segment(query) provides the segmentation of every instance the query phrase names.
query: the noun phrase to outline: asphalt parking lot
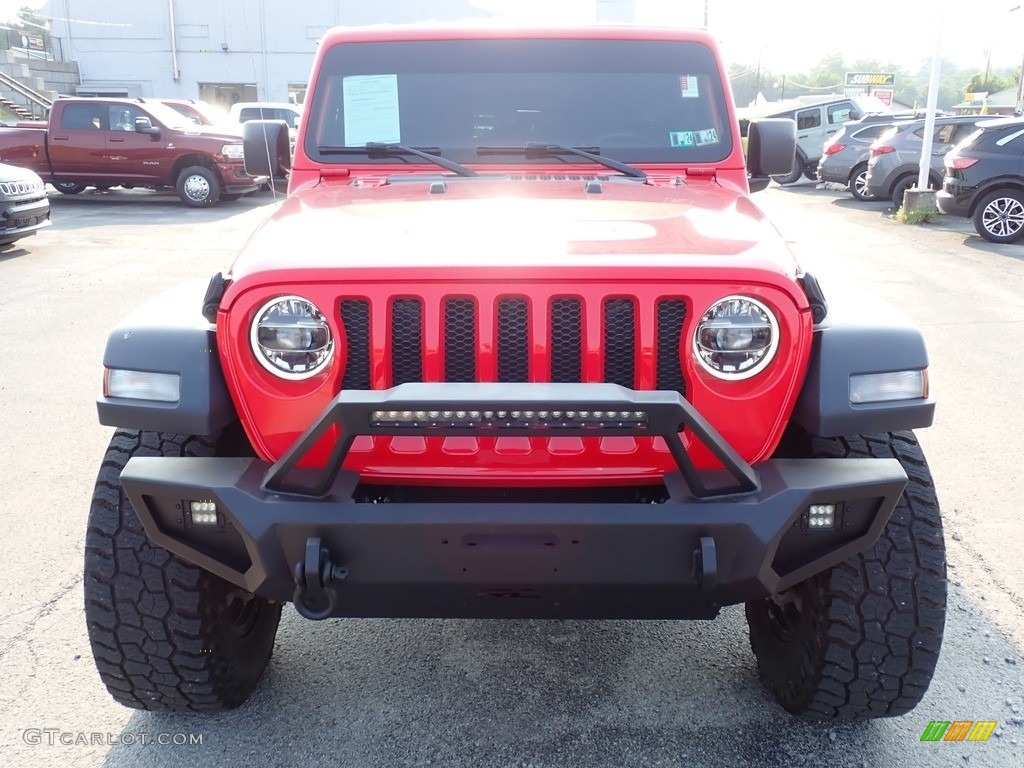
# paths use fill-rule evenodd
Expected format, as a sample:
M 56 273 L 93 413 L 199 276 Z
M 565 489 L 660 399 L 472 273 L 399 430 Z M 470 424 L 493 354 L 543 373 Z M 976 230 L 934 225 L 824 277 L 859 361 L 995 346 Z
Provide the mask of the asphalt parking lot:
M 1018 382 L 1024 379 L 1024 356 L 1017 349 L 1024 325 L 1018 306 L 1024 291 L 1024 245 L 996 246 L 979 239 L 968 221 L 944 218 L 921 228 L 895 224 L 887 205 L 856 203 L 848 193 L 804 183 L 770 188 L 754 198 L 827 291 L 863 291 L 864 312 L 902 311 L 923 328 L 932 358 L 931 384 L 939 405 L 935 427 L 920 433 L 943 503 L 951 582 L 947 635 L 935 680 L 922 706 L 903 718 L 859 724 L 834 725 L 793 720 L 770 699 L 758 679 L 741 607 L 728 608 L 714 623 L 335 620 L 313 624 L 286 608 L 271 665 L 254 697 L 239 710 L 216 716 L 157 715 L 124 709 L 110 700 L 95 671 L 82 617 L 82 555 L 86 516 L 96 472 L 111 431 L 97 424 L 94 407 L 106 334 L 122 315 L 164 289 L 220 271 L 275 204 L 267 192 L 207 209 L 187 209 L 172 195 L 138 190 L 51 197 L 54 227 L 0 252 L 0 321 L 4 342 L 0 404 L 5 430 L 0 459 L 0 763 L 15 766 L 372 766 L 759 766 L 1007 766 L 1024 764 L 1024 532 L 1018 505 L 1024 484 L 1017 454 L 1024 429 Z M 996 720 L 1000 724 L 986 743 L 922 743 L 920 737 L 931 720 Z M 297 257 L 316 244 L 295 243 Z

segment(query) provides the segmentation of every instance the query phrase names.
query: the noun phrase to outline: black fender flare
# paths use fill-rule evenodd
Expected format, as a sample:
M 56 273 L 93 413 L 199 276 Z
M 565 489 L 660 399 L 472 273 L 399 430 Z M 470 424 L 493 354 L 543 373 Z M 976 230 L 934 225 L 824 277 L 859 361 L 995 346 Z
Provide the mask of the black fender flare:
M 105 370 L 118 369 L 179 375 L 180 395 L 178 402 L 168 402 L 101 395 L 97 400 L 98 419 L 102 425 L 139 430 L 195 435 L 212 435 L 238 419 L 225 382 L 216 346 L 216 329 L 202 314 L 207 287 L 204 281 L 184 285 L 160 296 L 130 314 L 109 334 L 103 360 Z
M 850 401 L 850 380 L 852 375 L 928 369 L 928 356 L 924 338 L 919 329 L 897 311 L 865 296 L 855 298 L 845 294 L 835 295 L 829 294 L 828 317 L 815 327 L 811 356 L 806 377 L 791 419 L 810 434 L 833 437 L 929 427 L 933 422 L 935 403 L 931 396 L 913 399 L 861 404 Z

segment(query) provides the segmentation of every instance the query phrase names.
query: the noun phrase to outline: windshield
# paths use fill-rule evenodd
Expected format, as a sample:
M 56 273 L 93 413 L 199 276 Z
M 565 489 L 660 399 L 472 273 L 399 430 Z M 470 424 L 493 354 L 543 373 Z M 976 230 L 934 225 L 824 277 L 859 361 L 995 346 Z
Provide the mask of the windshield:
M 147 101 L 144 106 L 147 111 L 155 118 L 166 127 L 185 130 L 196 129 L 195 123 L 165 104 Z
M 715 58 L 707 47 L 694 42 L 601 40 L 496 40 L 492 39 L 357 43 L 338 45 L 327 53 L 311 104 L 307 106 L 306 154 L 319 162 L 351 164 L 396 161 L 379 155 L 331 151 L 380 143 L 426 148 L 461 163 L 487 164 L 524 162 L 524 152 L 493 153 L 493 147 L 521 148 L 536 143 L 580 148 L 631 163 L 709 163 L 724 160 L 732 150 L 732 132 Z M 580 163 L 578 155 L 553 152 L 529 157 L 530 164 Z M 402 161 L 421 162 L 413 156 Z

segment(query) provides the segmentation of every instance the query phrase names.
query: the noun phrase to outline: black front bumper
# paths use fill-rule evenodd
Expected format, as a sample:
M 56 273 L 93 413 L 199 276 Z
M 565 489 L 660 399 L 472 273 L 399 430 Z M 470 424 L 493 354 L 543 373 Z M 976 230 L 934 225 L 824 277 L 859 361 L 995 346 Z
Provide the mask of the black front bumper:
M 879 537 L 907 481 L 897 460 L 781 459 L 758 464 L 756 473 L 735 456 L 692 407 L 674 393 L 640 393 L 609 385 L 405 385 L 389 392 L 344 392 L 274 468 L 257 459 L 135 457 L 125 467 L 121 480 L 153 542 L 247 590 L 280 601 L 292 601 L 309 617 L 711 618 L 721 606 L 778 593 L 870 546 Z M 356 502 L 357 475 L 336 468 L 345 457 L 342 447 L 307 493 L 280 482 L 307 448 L 336 423 L 348 425 L 348 435 L 394 433 L 395 426 L 376 417 L 434 403 L 440 413 L 457 401 L 465 408 L 512 408 L 513 400 L 487 396 L 532 387 L 537 398 L 517 401 L 524 414 L 541 401 L 576 412 L 583 408 L 646 413 L 646 425 L 555 426 L 511 427 L 510 432 L 662 434 L 681 467 L 665 477 L 666 500 L 662 503 L 512 503 Z M 736 483 L 722 487 L 720 478 L 696 477 L 677 441 L 680 428 L 689 429 L 717 453 Z M 807 524 L 811 504 L 836 504 L 836 527 L 817 530 Z M 190 509 L 192 501 L 216 503 L 216 525 L 193 525 Z M 425 423 L 408 425 L 418 433 L 465 433 L 467 428 Z
M 21 238 L 35 234 L 38 230 L 50 226 L 50 207 L 48 199 L 45 195 L 40 198 L 29 200 L 7 201 L 0 201 L 0 244 L 9 243 Z

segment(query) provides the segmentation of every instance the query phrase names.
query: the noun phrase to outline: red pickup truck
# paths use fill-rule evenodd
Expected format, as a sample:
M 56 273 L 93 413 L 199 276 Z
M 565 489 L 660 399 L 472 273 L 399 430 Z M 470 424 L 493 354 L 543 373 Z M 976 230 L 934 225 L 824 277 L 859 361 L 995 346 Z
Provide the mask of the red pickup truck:
M 257 190 L 266 179 L 245 174 L 241 136 L 230 131 L 197 126 L 165 105 L 140 99 L 68 98 L 55 101 L 47 123 L 21 123 L 16 126 L 0 128 L 0 161 L 31 169 L 66 194 L 76 194 L 88 187 L 173 187 L 186 205 L 201 207 Z

